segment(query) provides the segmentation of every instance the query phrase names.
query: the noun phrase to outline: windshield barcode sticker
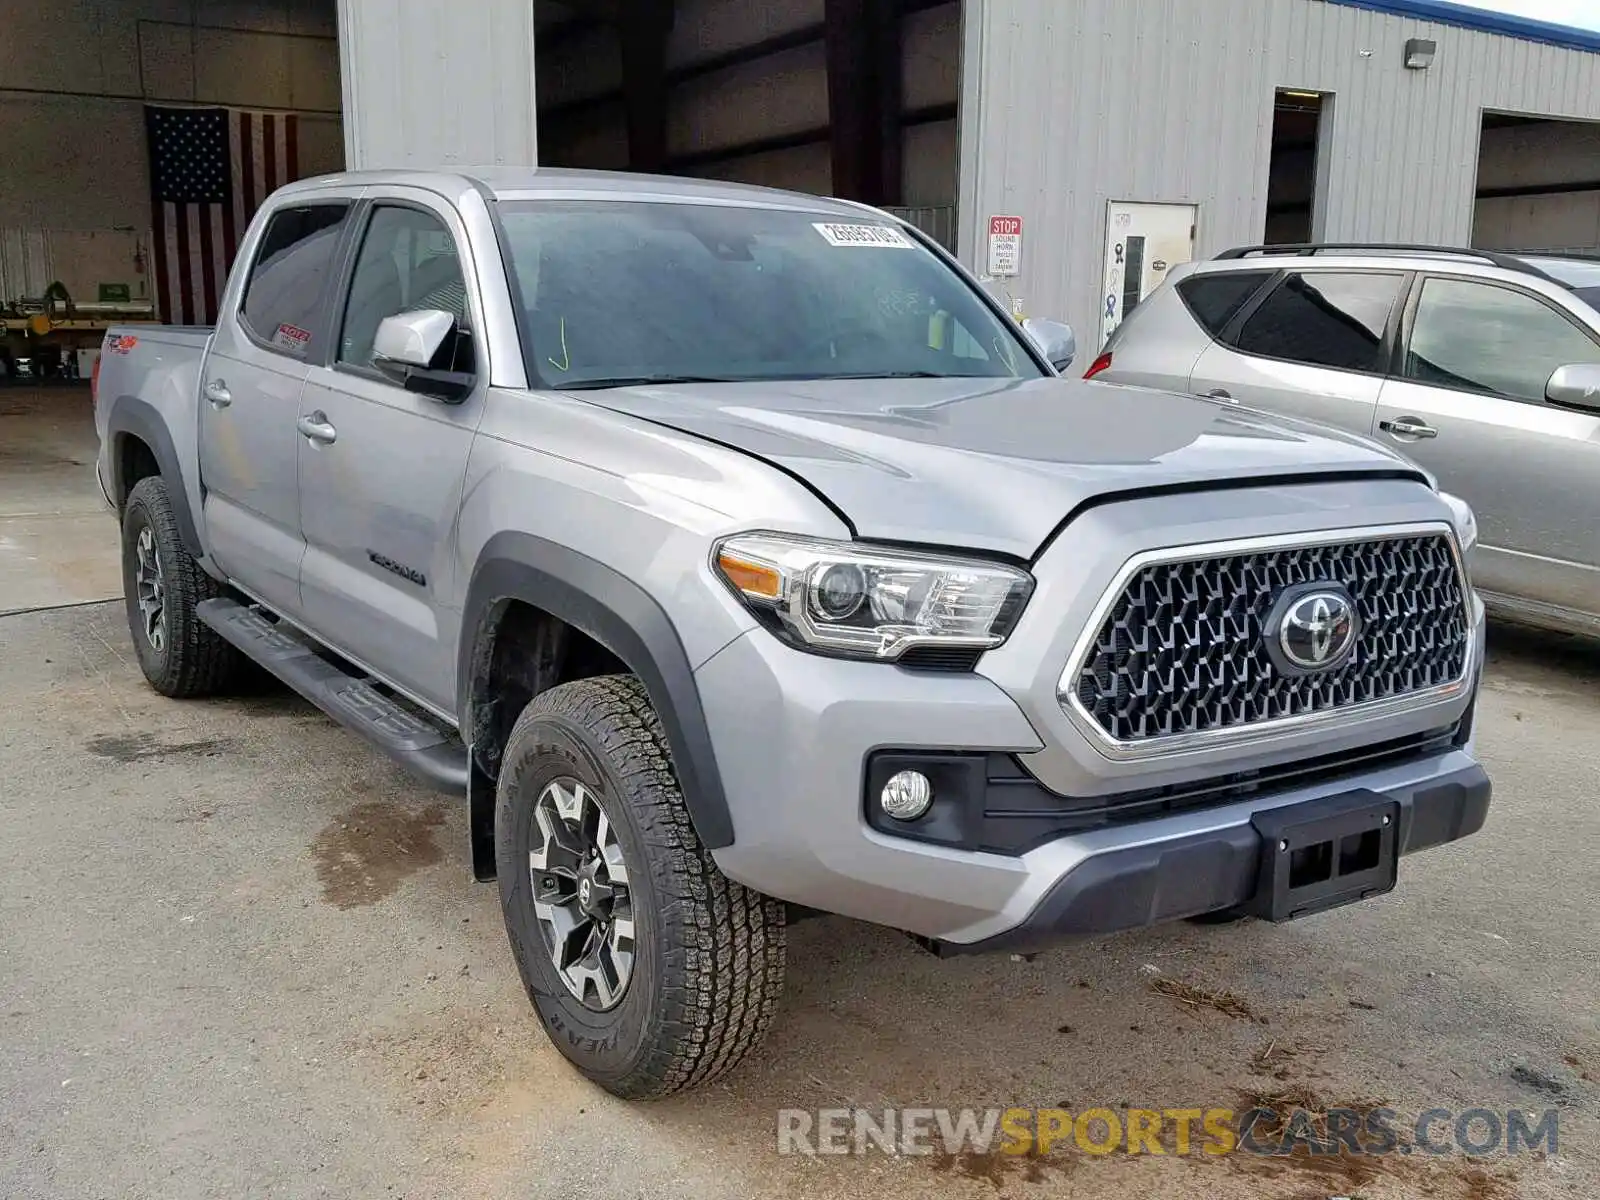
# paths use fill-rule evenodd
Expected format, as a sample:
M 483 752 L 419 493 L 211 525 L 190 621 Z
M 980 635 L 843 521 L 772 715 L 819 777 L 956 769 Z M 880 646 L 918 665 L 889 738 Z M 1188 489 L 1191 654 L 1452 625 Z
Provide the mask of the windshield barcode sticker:
M 845 247 L 896 248 L 914 248 L 914 243 L 898 229 L 884 226 L 829 223 L 814 223 L 814 227 L 831 245 Z

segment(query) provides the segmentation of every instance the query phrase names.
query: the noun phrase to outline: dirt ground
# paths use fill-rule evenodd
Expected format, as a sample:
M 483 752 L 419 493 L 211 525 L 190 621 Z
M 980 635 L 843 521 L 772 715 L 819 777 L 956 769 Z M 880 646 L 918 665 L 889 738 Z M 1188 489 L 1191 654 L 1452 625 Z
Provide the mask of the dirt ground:
M 1176 927 L 1066 947 L 1032 959 L 936 960 L 890 932 L 830 919 L 793 928 L 790 985 L 777 1029 L 754 1061 L 711 1091 L 645 1107 L 616 1103 L 578 1079 L 541 1036 L 510 963 L 493 887 L 471 882 L 462 809 L 431 796 L 295 698 L 277 694 L 186 705 L 149 693 L 133 664 L 120 608 L 110 605 L 0 619 L 0 1196 L 33 1198 L 274 1196 L 557 1197 L 1275 1196 L 1498 1198 L 1594 1195 L 1599 1186 L 1600 1036 L 1596 1000 L 1600 939 L 1589 913 L 1600 834 L 1594 784 L 1600 713 L 1600 660 L 1542 640 L 1502 641 L 1484 700 L 1482 747 L 1498 786 L 1488 828 L 1471 841 L 1407 859 L 1394 895 L 1290 926 Z M 777 1154 L 777 1110 L 862 1106 L 1248 1107 L 1249 1098 L 1289 1097 L 1303 1105 L 1558 1111 L 1556 1155 L 1338 1160 L 1129 1156 L 804 1158 Z M 1193 994 L 1163 981 L 1236 996 L 1241 1012 L 1185 1002 Z
M 117 604 L 0 616 L 0 1197 L 39 1200 L 232 1197 L 727 1198 L 1241 1197 L 1490 1200 L 1600 1195 L 1600 933 L 1590 907 L 1600 875 L 1600 650 L 1496 628 L 1479 744 L 1497 787 L 1487 829 L 1469 841 L 1406 859 L 1393 895 L 1288 926 L 1174 927 L 1067 946 L 1034 958 L 938 961 L 891 932 L 833 919 L 792 929 L 790 981 L 776 1030 L 751 1063 L 711 1090 L 648 1106 L 617 1103 L 572 1073 L 537 1028 L 510 959 L 493 886 L 472 882 L 463 809 L 430 794 L 295 698 L 275 692 L 204 704 L 163 701 L 142 684 Z M 1310 1108 L 1390 1106 L 1406 1121 L 1428 1108 L 1558 1114 L 1556 1154 L 1332 1159 L 1057 1153 L 1043 1159 L 972 1155 L 811 1157 L 778 1154 L 778 1111 L 846 1107 L 1247 1108 L 1256 1101 Z M 93 595 L 68 569 L 64 591 Z

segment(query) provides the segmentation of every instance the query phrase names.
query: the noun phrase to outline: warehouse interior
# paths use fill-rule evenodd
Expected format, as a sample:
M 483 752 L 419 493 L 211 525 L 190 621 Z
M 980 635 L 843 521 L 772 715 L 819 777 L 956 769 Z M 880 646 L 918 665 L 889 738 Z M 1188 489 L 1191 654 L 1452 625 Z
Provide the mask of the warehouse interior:
M 1473 245 L 1493 249 L 1593 252 L 1600 248 L 1600 123 L 1556 120 L 1508 113 L 1485 113 L 1481 133 Z
M 1324 109 L 1330 106 L 1329 99 L 1318 92 L 1303 89 L 1281 88 L 1274 93 L 1266 219 L 1263 242 L 1271 245 L 1296 244 L 1311 241 L 1315 235 L 1316 170 L 1318 145 L 1323 123 Z
M 19 376 L 19 360 L 34 378 L 80 375 L 78 349 L 91 354 L 108 322 L 157 316 L 146 105 L 214 105 L 294 116 L 299 175 L 339 170 L 344 162 L 336 0 L 48 0 L 9 7 L 0 29 L 0 306 L 7 333 L 0 341 L 0 375 Z M 54 302 L 47 313 L 38 310 L 48 290 Z
M 541 161 L 550 165 L 650 171 L 743 181 L 850 198 L 901 211 L 953 249 L 957 181 L 957 103 L 960 80 L 960 0 L 794 0 L 772 5 L 714 0 L 633 0 L 612 17 L 596 16 L 587 0 L 536 0 L 536 71 Z

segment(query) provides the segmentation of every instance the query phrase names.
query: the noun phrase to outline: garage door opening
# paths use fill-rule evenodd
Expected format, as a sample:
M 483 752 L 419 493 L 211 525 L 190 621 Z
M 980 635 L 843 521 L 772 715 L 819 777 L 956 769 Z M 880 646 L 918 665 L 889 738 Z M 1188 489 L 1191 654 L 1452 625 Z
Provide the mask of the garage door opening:
M 1275 93 L 1269 172 L 1266 222 L 1263 241 L 1272 245 L 1308 243 L 1316 236 L 1315 208 L 1319 193 L 1318 180 L 1319 147 L 1323 132 L 1323 116 L 1331 98 L 1314 91 L 1282 88 Z
M 855 199 L 899 212 L 953 250 L 958 166 L 956 138 L 961 46 L 959 0 L 790 0 L 759 6 L 740 0 L 639 0 L 620 6 L 627 18 L 613 21 L 586 0 L 537 0 L 535 8 L 540 161 L 548 165 L 653 172 L 737 181 Z
M 1600 253 L 1600 123 L 1545 119 L 1487 111 L 1482 118 L 1473 238 L 1474 246 L 1489 249 Z

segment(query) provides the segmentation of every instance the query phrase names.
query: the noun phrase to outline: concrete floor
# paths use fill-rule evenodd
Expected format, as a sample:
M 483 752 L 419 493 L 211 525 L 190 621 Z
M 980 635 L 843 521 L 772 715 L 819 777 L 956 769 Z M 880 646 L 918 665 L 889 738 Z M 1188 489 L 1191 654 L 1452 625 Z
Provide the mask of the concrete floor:
M 622 1105 L 582 1082 L 542 1037 L 511 964 L 493 887 L 471 881 L 463 810 L 431 795 L 295 698 L 278 694 L 199 703 L 166 702 L 143 686 L 118 604 L 0 617 L 0 1198 L 59 1200 L 236 1196 L 725 1198 L 1240 1197 L 1492 1200 L 1600 1195 L 1600 931 L 1590 914 L 1600 843 L 1600 650 L 1498 630 L 1482 707 L 1481 748 L 1498 788 L 1487 829 L 1471 840 L 1405 860 L 1395 894 L 1290 926 L 1172 927 L 1065 947 L 1031 960 L 935 961 L 890 932 L 832 919 L 793 929 L 790 982 L 777 1030 L 753 1060 L 719 1087 L 656 1105 Z M 1556 1156 L 1287 1160 L 1250 1157 L 802 1159 L 776 1154 L 778 1109 L 851 1106 L 1247 1107 L 1251 1097 L 1285 1097 L 1316 1106 L 1388 1104 L 1409 1118 L 1428 1108 L 1559 1111 Z M 7 538 L 57 542 L 52 526 L 82 501 L 69 484 L 25 464 L 45 496 L 41 530 L 12 515 Z M 114 553 L 54 574 L 31 595 L 91 597 Z M 1232 992 L 1246 1016 L 1186 1004 L 1151 987 L 1159 979 Z M 0 493 L 21 510 L 28 487 L 7 466 Z
M 26 607 L 73 603 L 121 595 L 116 526 L 101 498 L 93 475 L 97 444 L 87 386 L 20 387 L 0 386 L 0 613 Z

